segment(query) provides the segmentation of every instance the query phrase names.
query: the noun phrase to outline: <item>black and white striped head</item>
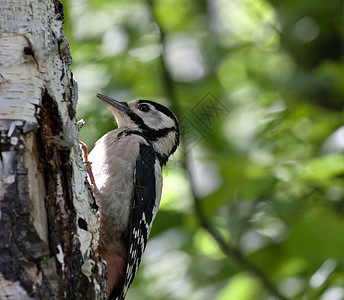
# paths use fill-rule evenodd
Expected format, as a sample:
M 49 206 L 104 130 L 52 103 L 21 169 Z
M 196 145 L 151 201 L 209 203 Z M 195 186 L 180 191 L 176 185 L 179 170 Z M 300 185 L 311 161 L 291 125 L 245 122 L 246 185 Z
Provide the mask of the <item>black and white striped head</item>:
M 101 94 L 97 94 L 97 97 L 103 101 L 110 109 L 115 117 L 119 129 L 120 128 L 124 127 L 128 129 L 128 133 L 135 133 L 141 135 L 152 144 L 156 151 L 162 155 L 166 161 L 171 154 L 175 151 L 179 143 L 179 128 L 176 116 L 166 107 L 158 103 L 148 100 L 137 100 L 129 102 L 120 102 Z

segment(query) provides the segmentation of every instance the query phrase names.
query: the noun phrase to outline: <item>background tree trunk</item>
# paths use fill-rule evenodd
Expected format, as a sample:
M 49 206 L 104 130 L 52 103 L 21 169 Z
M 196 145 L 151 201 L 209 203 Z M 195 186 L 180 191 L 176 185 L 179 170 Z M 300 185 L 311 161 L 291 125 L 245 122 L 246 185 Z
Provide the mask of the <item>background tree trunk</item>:
M 1 0 L 0 5 L 0 127 L 1 138 L 0 149 L 0 299 L 98 299 L 104 297 L 104 266 L 95 253 L 98 239 L 98 226 L 95 203 L 87 186 L 85 173 L 78 146 L 75 113 L 77 94 L 76 84 L 69 69 L 71 58 L 68 45 L 62 32 L 63 10 L 61 3 L 54 0 L 41 1 L 37 0 Z

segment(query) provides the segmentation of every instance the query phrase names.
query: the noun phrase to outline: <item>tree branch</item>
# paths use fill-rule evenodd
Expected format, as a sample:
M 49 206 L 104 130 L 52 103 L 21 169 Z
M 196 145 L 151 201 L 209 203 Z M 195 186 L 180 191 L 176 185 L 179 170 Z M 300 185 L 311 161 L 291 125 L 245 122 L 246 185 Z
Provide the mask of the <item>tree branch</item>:
M 240 250 L 239 247 L 234 247 L 227 243 L 221 234 L 210 222 L 206 217 L 202 208 L 200 200 L 195 191 L 195 185 L 190 166 L 189 150 L 184 142 L 182 136 L 181 151 L 181 164 L 189 181 L 196 215 L 201 225 L 212 237 L 216 242 L 223 253 L 231 260 L 235 261 L 244 269 L 249 271 L 257 277 L 265 288 L 273 295 L 278 298 L 284 300 L 289 299 L 280 294 L 280 293 L 264 272 L 258 267 L 249 261 Z M 154 11 L 154 0 L 146 0 L 151 10 L 153 21 L 156 23 L 160 30 L 162 49 L 162 55 L 160 56 L 162 68 L 162 73 L 165 89 L 166 96 L 170 99 L 172 108 L 179 118 L 181 114 L 178 104 L 173 81 L 167 68 L 165 56 L 166 44 L 165 33 Z

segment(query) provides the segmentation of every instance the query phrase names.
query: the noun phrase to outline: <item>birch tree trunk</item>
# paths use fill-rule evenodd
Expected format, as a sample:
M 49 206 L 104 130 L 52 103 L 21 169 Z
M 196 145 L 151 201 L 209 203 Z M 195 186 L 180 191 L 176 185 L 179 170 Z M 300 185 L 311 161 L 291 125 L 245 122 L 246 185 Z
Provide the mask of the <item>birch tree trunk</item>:
M 87 184 L 85 170 L 81 159 L 78 144 L 75 115 L 75 109 L 77 98 L 77 87 L 70 70 L 71 58 L 68 45 L 62 32 L 63 10 L 61 3 L 56 0 L 0 0 L 0 299 L 97 299 L 104 298 L 104 266 L 94 251 L 97 247 L 98 235 L 98 223 L 95 203 Z

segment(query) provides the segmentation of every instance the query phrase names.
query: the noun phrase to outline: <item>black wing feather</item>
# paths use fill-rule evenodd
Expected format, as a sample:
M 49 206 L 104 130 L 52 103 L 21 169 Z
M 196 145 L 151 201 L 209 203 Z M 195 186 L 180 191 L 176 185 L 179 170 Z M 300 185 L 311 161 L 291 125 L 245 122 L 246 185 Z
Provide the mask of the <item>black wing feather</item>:
M 134 188 L 130 218 L 130 224 L 128 232 L 129 245 L 127 267 L 124 285 L 122 292 L 119 298 L 120 300 L 124 299 L 127 291 L 134 278 L 141 261 L 142 256 L 146 246 L 151 227 L 154 217 L 153 211 L 156 204 L 156 189 L 155 166 L 158 161 L 155 153 L 150 146 L 142 145 L 140 147 L 140 155 L 136 162 L 136 166 L 134 174 Z

